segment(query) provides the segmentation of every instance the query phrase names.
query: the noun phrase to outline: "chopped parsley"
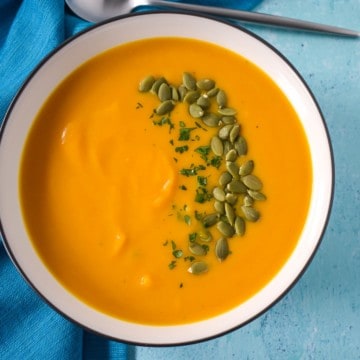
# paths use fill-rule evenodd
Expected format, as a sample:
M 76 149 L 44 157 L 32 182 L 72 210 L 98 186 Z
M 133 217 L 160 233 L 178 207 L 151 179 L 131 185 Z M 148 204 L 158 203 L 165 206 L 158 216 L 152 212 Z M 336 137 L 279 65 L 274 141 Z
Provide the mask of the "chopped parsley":
M 189 215 L 185 215 L 184 218 L 185 223 L 188 225 L 192 224 L 191 223 L 191 217 Z
M 197 128 L 190 128 L 182 127 L 179 132 L 179 136 L 178 140 L 181 141 L 186 141 L 190 140 L 190 135 L 191 131 L 192 131 Z
M 205 170 L 206 168 L 205 166 L 201 165 L 195 166 L 192 164 L 190 168 L 184 168 L 180 170 L 180 174 L 184 175 L 188 177 L 197 175 L 198 171 L 201 170 Z
M 190 242 L 194 242 L 195 241 L 197 237 L 197 233 L 195 232 L 190 234 L 189 235 L 189 240 Z
M 183 251 L 179 249 L 175 250 L 172 252 L 172 253 L 175 258 L 181 258 L 183 255 Z
M 193 262 L 196 258 L 194 256 L 190 255 L 191 256 L 186 256 L 185 255 L 184 260 L 187 261 Z
M 204 186 L 204 188 L 207 184 L 207 177 L 201 176 L 197 176 L 197 181 L 200 186 Z
M 214 196 L 210 193 L 209 193 L 207 189 L 203 187 L 198 187 L 196 190 L 195 201 L 198 203 L 203 203 L 212 199 L 213 197 Z
M 188 145 L 184 145 L 184 146 L 175 147 L 175 152 L 181 153 L 181 154 L 187 151 L 188 151 L 189 148 Z
M 210 161 L 209 165 L 213 166 L 218 169 L 221 165 L 222 157 L 220 156 L 214 156 Z
M 170 129 L 170 132 L 173 128 L 174 130 L 175 125 L 174 125 L 169 117 L 162 117 L 162 118 L 156 121 L 157 120 L 153 120 L 153 124 L 157 126 L 169 125 Z
M 206 158 L 209 154 L 211 149 L 210 146 L 201 146 L 197 148 L 196 147 L 195 152 L 196 152 L 200 154 L 203 159 L 203 156 L 206 156 Z

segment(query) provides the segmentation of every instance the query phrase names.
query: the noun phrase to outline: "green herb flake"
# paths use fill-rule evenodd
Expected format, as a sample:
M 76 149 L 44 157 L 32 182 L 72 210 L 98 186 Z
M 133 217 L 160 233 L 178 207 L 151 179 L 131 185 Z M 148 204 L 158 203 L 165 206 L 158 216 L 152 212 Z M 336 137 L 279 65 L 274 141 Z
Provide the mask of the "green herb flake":
M 193 261 L 197 259 L 193 256 L 192 255 L 184 257 L 184 260 L 187 261 L 193 262 Z
M 205 252 L 208 253 L 208 252 L 210 248 L 207 244 L 203 244 L 201 245 Z
M 177 259 L 182 257 L 183 255 L 183 251 L 179 249 L 175 250 L 172 252 L 172 253 L 175 258 L 177 258 Z
M 201 221 L 205 215 L 206 214 L 202 214 L 200 213 L 196 210 L 195 209 L 194 215 L 196 219 L 196 220 Z
M 192 131 L 197 128 L 188 128 L 182 127 L 184 128 L 180 128 L 179 136 L 178 140 L 181 141 L 186 141 L 190 140 L 190 135 L 191 131 Z
M 212 195 L 212 194 L 208 192 L 206 188 L 202 187 L 198 187 L 196 190 L 195 201 L 198 203 L 204 203 L 207 201 L 211 200 L 213 196 Z
M 204 188 L 207 184 L 207 177 L 201 176 L 197 176 L 197 181 L 199 185 L 200 186 L 204 186 Z
M 187 151 L 188 151 L 189 147 L 186 145 L 182 146 L 180 146 L 175 148 L 175 152 L 177 152 L 181 154 Z
M 221 165 L 222 157 L 220 156 L 216 156 L 214 157 L 210 160 L 210 161 L 209 165 L 213 166 L 218 169 Z
M 196 166 L 193 165 L 189 168 L 185 168 L 180 170 L 180 174 L 184 175 L 188 177 L 197 175 L 197 174 L 199 170 L 205 170 L 206 168 L 206 167 L 202 165 Z
M 179 124 L 179 126 L 183 128 L 187 126 L 186 125 L 184 121 L 180 121 Z
M 185 223 L 188 225 L 192 224 L 191 223 L 191 217 L 189 215 L 185 215 L 184 218 Z
M 195 152 L 196 152 L 200 154 L 200 155 L 204 155 L 207 156 L 210 152 L 211 149 L 210 146 L 201 146 L 197 148 L 196 147 Z
M 184 185 L 180 185 L 179 188 L 180 189 L 186 191 L 187 189 L 188 188 Z
M 197 237 L 197 233 L 195 232 L 190 234 L 189 235 L 189 241 L 191 242 L 195 242 Z
M 176 266 L 176 260 L 171 261 L 168 265 L 169 269 L 171 270 L 175 268 Z
M 172 239 L 171 241 L 171 245 L 173 250 L 176 250 L 176 244 Z
M 153 120 L 153 124 L 157 126 L 169 125 L 170 131 L 175 127 L 170 118 L 168 117 L 162 117 L 159 121 Z

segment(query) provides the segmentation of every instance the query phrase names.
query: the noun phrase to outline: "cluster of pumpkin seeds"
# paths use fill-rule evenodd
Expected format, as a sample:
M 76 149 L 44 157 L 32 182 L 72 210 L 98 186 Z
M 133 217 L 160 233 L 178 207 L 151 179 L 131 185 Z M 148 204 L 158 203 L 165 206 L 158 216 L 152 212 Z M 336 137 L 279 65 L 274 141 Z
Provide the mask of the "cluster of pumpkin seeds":
M 254 160 L 241 161 L 248 151 L 248 145 L 246 140 L 241 134 L 241 127 L 236 117 L 237 111 L 233 108 L 229 107 L 226 93 L 217 87 L 214 80 L 207 78 L 197 80 L 190 72 L 184 72 L 180 86 L 169 84 L 164 77 L 156 78 L 152 76 L 147 76 L 139 83 L 139 92 L 150 92 L 156 95 L 160 101 L 154 113 L 161 116 L 171 113 L 178 102 L 186 103 L 191 117 L 201 120 L 204 126 L 211 128 L 217 128 L 216 134 L 212 137 L 209 146 L 214 155 L 224 160 L 226 170 L 221 173 L 218 180 L 218 185 L 212 190 L 212 198 L 214 206 L 214 212 L 203 216 L 199 219 L 202 225 L 204 236 L 198 236 L 199 240 L 206 242 L 211 241 L 212 236 L 208 229 L 215 225 L 222 236 L 215 242 L 215 254 L 219 261 L 224 261 L 230 253 L 229 239 L 236 235 L 244 236 L 246 228 L 246 222 L 255 222 L 259 220 L 261 213 L 254 207 L 255 201 L 262 201 L 267 198 L 262 192 L 263 183 L 254 173 Z M 198 256 L 206 255 L 208 246 L 193 240 L 188 242 L 191 254 Z M 195 257 L 191 257 L 193 261 L 188 271 L 193 274 L 201 274 L 207 271 L 208 267 L 205 261 L 195 261 Z

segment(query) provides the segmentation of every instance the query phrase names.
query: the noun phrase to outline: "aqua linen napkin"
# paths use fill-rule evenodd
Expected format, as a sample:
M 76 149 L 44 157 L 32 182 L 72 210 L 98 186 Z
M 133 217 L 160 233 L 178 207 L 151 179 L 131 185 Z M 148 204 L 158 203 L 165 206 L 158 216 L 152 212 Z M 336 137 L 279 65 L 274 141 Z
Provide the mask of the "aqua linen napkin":
M 91 334 L 64 318 L 50 307 L 33 291 L 19 274 L 7 255 L 0 240 L 0 360 L 53 359 L 69 360 L 84 359 L 129 359 L 129 347 L 122 343 L 108 340 L 102 337 Z M 12 99 L 30 73 L 41 60 L 67 38 L 91 25 L 75 16 L 65 6 L 63 0 L 0 0 L 0 124 Z M 225 0 L 221 1 L 209 0 L 201 3 L 209 5 L 221 4 L 228 7 L 248 9 L 255 5 L 260 0 Z

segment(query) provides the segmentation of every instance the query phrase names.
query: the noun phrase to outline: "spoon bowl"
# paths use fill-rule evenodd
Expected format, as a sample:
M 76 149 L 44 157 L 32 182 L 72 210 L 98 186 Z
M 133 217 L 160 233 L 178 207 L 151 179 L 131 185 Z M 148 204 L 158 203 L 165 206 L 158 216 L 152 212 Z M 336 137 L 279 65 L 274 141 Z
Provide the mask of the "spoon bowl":
M 212 15 L 254 23 L 310 31 L 359 38 L 360 33 L 357 31 L 306 21 L 290 18 L 241 10 L 237 10 L 221 7 L 199 5 L 160 0 L 64 0 L 72 10 L 76 14 L 82 18 L 91 22 L 100 22 L 107 19 L 121 15 L 125 15 L 142 6 L 151 6 L 159 8 L 171 9 Z M 262 0 L 246 0 L 247 6 L 243 6 L 247 8 L 255 5 Z

